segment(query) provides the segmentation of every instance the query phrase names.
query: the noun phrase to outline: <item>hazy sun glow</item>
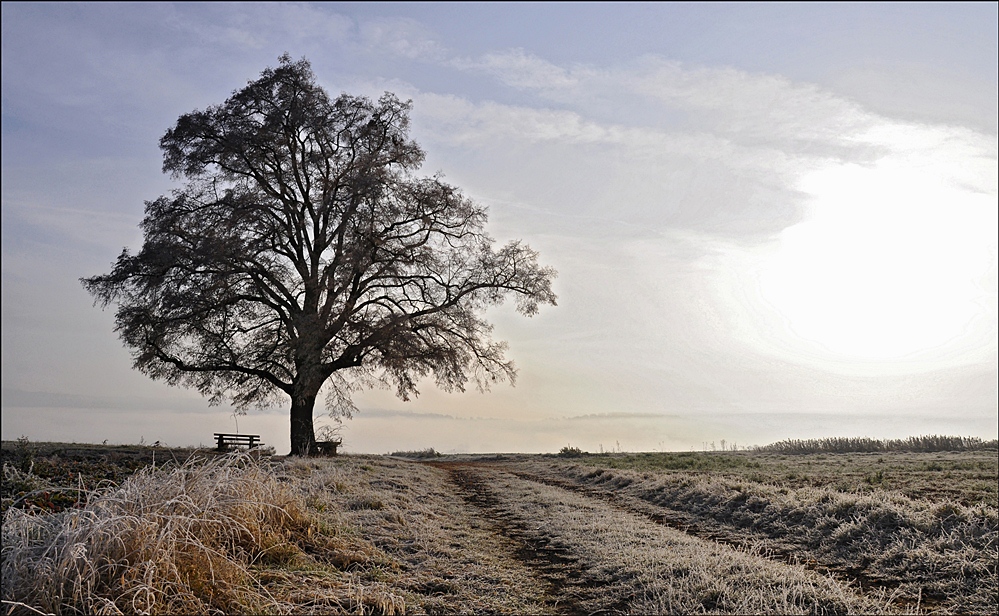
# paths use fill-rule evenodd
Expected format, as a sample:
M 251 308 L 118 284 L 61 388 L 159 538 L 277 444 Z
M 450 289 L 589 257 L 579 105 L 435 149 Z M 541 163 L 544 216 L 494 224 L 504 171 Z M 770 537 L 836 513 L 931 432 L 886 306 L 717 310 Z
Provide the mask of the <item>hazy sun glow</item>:
M 820 344 L 837 356 L 869 360 L 892 359 L 948 345 L 962 337 L 974 319 L 986 312 L 988 290 L 983 287 L 994 265 L 996 250 L 996 197 L 952 182 L 939 169 L 889 157 L 869 166 L 850 164 L 833 166 L 807 174 L 799 187 L 811 196 L 811 216 L 781 233 L 780 245 L 761 274 L 761 293 L 781 313 L 795 335 Z

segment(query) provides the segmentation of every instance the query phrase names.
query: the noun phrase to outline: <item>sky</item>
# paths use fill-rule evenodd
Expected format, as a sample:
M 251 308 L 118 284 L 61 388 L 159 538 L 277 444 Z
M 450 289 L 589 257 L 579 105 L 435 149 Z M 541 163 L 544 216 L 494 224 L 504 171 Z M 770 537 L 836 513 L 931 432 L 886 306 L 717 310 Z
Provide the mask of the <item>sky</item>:
M 288 407 L 251 410 L 245 415 L 141 375 L 114 332 L 114 310 L 96 307 L 78 279 L 108 272 L 123 247 L 141 248 L 143 205 L 178 185 L 163 173 L 158 139 L 185 113 L 222 102 L 285 53 L 310 60 L 319 83 L 329 91 L 377 97 L 387 90 L 413 102 L 411 135 L 427 151 L 423 174 L 439 173 L 489 210 L 488 230 L 499 242 L 521 238 L 558 270 L 558 304 L 526 319 L 507 304 L 487 314 L 520 372 L 516 385 L 449 395 L 424 382 L 419 397 L 404 403 L 380 388 L 355 395 L 361 412 L 339 427 L 346 453 L 381 453 L 432 447 L 441 452 L 551 452 L 569 444 L 590 451 L 681 451 L 759 445 L 789 438 L 941 434 L 997 438 L 997 72 L 999 16 L 996 3 L 326 3 L 2 3 L 2 438 L 56 441 L 194 445 L 212 442 L 212 432 L 255 432 L 281 453 L 289 448 Z M 337 426 L 317 408 L 317 425 Z

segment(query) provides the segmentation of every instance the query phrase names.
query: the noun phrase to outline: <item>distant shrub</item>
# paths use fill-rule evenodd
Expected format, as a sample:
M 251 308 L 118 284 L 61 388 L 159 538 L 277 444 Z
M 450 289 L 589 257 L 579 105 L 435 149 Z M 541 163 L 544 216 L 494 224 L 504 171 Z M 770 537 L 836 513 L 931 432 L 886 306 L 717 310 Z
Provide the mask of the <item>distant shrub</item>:
M 399 451 L 393 452 L 389 455 L 399 457 L 421 459 L 426 459 L 442 457 L 444 454 L 437 452 L 434 448 L 430 447 L 422 450 L 414 451 Z
M 21 472 L 30 474 L 32 472 L 35 460 L 35 451 L 27 437 L 23 435 L 16 440 L 14 450 L 14 463 L 16 468 Z
M 789 439 L 757 448 L 757 451 L 765 452 L 791 454 L 832 453 L 866 453 L 892 451 L 903 452 L 975 451 L 984 450 L 994 450 L 999 448 L 999 440 L 984 441 L 976 437 L 926 435 L 897 439 L 881 440 L 864 437 L 835 437 L 820 439 Z
M 567 445 L 561 448 L 558 455 L 561 457 L 579 457 L 585 455 L 587 452 L 582 451 L 580 448 Z

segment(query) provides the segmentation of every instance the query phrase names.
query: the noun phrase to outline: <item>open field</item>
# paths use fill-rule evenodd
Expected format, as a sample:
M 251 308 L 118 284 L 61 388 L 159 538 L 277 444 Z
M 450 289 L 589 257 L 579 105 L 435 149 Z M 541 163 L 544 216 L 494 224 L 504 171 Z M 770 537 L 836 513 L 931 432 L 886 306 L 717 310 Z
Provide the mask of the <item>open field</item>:
M 526 455 L 434 457 L 347 456 L 307 460 L 176 450 L 4 442 L 3 601 L 13 613 L 331 613 L 400 614 L 495 613 L 569 614 L 666 613 L 995 613 L 999 540 L 995 486 L 999 468 L 996 452 L 783 455 L 757 452 L 622 454 L 569 457 Z
M 684 472 L 700 475 L 704 474 L 795 489 L 812 487 L 832 489 L 839 492 L 888 492 L 899 493 L 912 498 L 939 501 L 953 500 L 965 505 L 985 504 L 995 507 L 999 502 L 996 478 L 999 467 L 999 456 L 993 451 L 911 453 L 903 452 L 788 455 L 758 452 L 666 453 L 614 454 L 586 456 L 579 459 L 580 464 L 611 469 L 626 469 L 648 472 Z

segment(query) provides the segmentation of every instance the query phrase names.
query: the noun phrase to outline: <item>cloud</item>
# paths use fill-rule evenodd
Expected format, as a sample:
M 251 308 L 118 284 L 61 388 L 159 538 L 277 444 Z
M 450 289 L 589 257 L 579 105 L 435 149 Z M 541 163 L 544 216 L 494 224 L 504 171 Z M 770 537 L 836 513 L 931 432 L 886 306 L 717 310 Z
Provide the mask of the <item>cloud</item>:
M 985 81 L 963 72 L 960 67 L 951 65 L 947 70 L 923 64 L 910 63 L 888 66 L 869 61 L 865 64 L 837 70 L 826 79 L 829 85 L 844 96 L 879 114 L 919 123 L 963 126 L 994 136 L 999 129 L 999 96 L 993 68 L 993 80 Z M 995 39 L 992 43 L 994 57 Z
M 661 231 L 670 228 L 764 239 L 799 221 L 809 197 L 796 188 L 802 176 L 836 163 L 870 164 L 905 145 L 899 141 L 871 137 L 893 122 L 813 84 L 795 82 L 778 75 L 756 74 L 729 68 L 688 68 L 680 63 L 652 57 L 613 67 L 579 66 L 561 67 L 519 49 L 443 62 L 459 71 L 489 74 L 503 84 L 534 93 L 537 98 L 517 104 L 472 100 L 463 96 L 413 90 L 415 127 L 433 150 L 446 147 L 493 171 L 496 180 L 479 192 L 495 203 L 511 203 L 538 213 L 537 218 L 575 216 L 581 220 L 610 219 L 601 212 L 614 212 L 613 222 Z
M 469 58 L 455 58 L 448 61 L 449 65 L 460 70 L 480 72 L 493 76 L 505 84 L 516 88 L 545 90 L 572 88 L 580 82 L 570 71 L 542 59 L 521 49 L 515 49 L 503 52 L 489 53 L 475 59 Z
M 120 394 L 116 395 L 70 394 L 39 391 L 29 391 L 13 388 L 2 388 L 2 404 L 4 409 L 60 409 L 70 412 L 97 410 L 110 413 L 152 412 L 171 414 L 179 413 L 194 414 L 198 413 L 213 415 L 234 412 L 229 405 L 209 406 L 207 400 L 198 396 L 185 396 L 183 392 L 175 390 L 167 397 L 152 397 Z M 275 412 L 275 409 L 257 409 L 248 412 L 255 414 Z
M 797 83 L 779 75 L 749 72 L 727 67 L 688 67 L 681 62 L 650 55 L 621 65 L 603 67 L 575 65 L 570 68 L 560 67 L 517 49 L 485 55 L 475 60 L 461 59 L 451 60 L 450 65 L 462 70 L 488 73 L 506 85 L 535 91 L 541 99 L 606 121 L 615 114 L 624 121 L 642 120 L 642 128 L 656 127 L 676 131 L 692 125 L 696 130 L 722 136 L 729 140 L 750 145 L 774 144 L 799 151 L 816 150 L 815 154 L 852 148 L 847 136 L 870 125 L 875 118 L 856 103 L 810 83 Z
M 468 162 L 482 161 L 479 169 L 493 168 L 491 176 L 452 167 L 447 170 L 449 176 L 458 173 L 473 175 L 491 184 L 477 193 L 495 201 L 515 203 L 559 216 L 607 219 L 610 211 L 615 221 L 660 230 L 667 226 L 732 232 L 760 230 L 760 223 L 774 231 L 794 221 L 794 195 L 783 193 L 783 178 L 793 174 L 796 162 L 778 150 L 743 147 L 710 132 L 668 131 L 650 127 L 640 128 L 594 121 L 575 111 L 540 109 L 487 102 L 477 104 L 456 96 L 418 93 L 415 98 L 414 122 L 418 122 L 420 135 L 431 148 L 466 152 Z M 757 215 L 738 213 L 746 209 L 764 209 Z
M 162 7 L 164 24 L 174 32 L 194 38 L 199 45 L 210 45 L 217 48 L 225 49 L 231 53 L 270 49 L 277 45 L 287 45 L 292 42 L 295 47 L 316 44 L 334 44 L 341 43 L 355 36 L 355 22 L 347 16 L 314 5 L 299 3 L 286 3 L 279 5 L 266 3 L 252 4 L 241 6 L 237 12 L 221 5 L 172 5 Z
M 685 394 L 659 393 L 663 408 L 779 408 L 786 403 L 738 395 L 766 381 L 785 391 L 796 390 L 825 371 L 837 371 L 845 348 L 866 359 L 849 369 L 860 375 L 913 373 L 957 365 L 994 365 L 994 291 L 989 291 L 989 272 L 995 272 L 996 143 L 991 137 L 965 127 L 929 124 L 884 117 L 816 85 L 726 68 L 691 68 L 655 57 L 616 67 L 559 67 L 518 50 L 454 64 L 461 70 L 487 72 L 504 84 L 536 92 L 538 99 L 515 104 L 415 91 L 414 118 L 433 150 L 446 149 L 461 185 L 493 207 L 494 219 L 539 239 L 542 253 L 558 256 L 562 318 L 591 333 L 585 350 L 564 338 L 552 343 L 577 346 L 567 361 L 582 373 L 608 360 L 606 344 L 624 344 L 628 350 L 612 352 L 615 365 L 646 375 L 636 379 L 615 372 L 617 403 L 633 409 L 656 404 L 656 394 L 634 396 L 631 391 L 662 391 L 641 381 L 674 382 Z M 603 107 L 627 106 L 637 98 L 646 108 L 646 116 L 604 116 Z M 796 271 L 781 283 L 788 294 L 778 300 L 772 290 L 775 271 Z M 854 385 L 828 378 L 831 391 L 844 392 Z M 792 247 L 792 232 L 808 229 L 807 239 Z M 832 403 L 817 395 L 814 404 L 822 408 Z M 866 383 L 863 394 L 881 400 Z M 905 362 L 883 360 L 907 354 Z
M 381 18 L 363 21 L 359 24 L 360 42 L 370 53 L 387 53 L 411 60 L 431 62 L 445 60 L 447 53 L 445 47 L 438 42 L 432 31 L 416 20 L 404 18 Z
M 429 420 L 433 421 L 440 420 L 453 420 L 458 419 L 452 415 L 429 412 L 419 412 L 400 410 L 369 408 L 363 410 L 364 417 L 375 418 L 404 418 L 409 420 L 418 421 Z

